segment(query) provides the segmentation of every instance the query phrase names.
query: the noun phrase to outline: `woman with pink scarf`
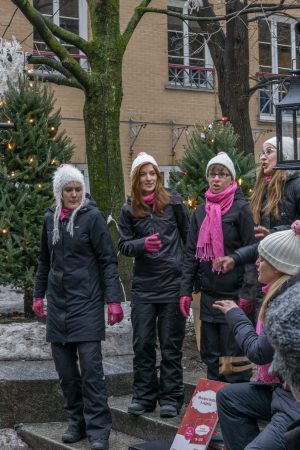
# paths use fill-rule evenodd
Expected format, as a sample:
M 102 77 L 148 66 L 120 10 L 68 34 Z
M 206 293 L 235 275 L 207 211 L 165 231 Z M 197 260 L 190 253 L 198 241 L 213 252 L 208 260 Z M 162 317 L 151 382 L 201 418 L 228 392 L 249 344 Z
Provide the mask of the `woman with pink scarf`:
M 284 436 L 289 427 L 300 418 L 300 404 L 296 402 L 289 389 L 277 375 L 269 371 L 274 355 L 274 349 L 268 336 L 268 331 L 265 326 L 265 315 L 276 296 L 280 302 L 280 294 L 286 290 L 288 286 L 298 281 L 299 277 L 290 278 L 300 273 L 300 221 L 298 220 L 291 225 L 291 229 L 270 234 L 261 241 L 258 248 L 259 257 L 257 262 L 259 281 L 265 285 L 264 290 L 265 296 L 259 314 L 256 330 L 242 310 L 232 300 L 222 300 L 215 303 L 214 307 L 225 315 L 228 324 L 236 340 L 251 362 L 257 364 L 256 379 L 252 382 L 227 386 L 219 391 L 217 395 L 217 401 L 220 423 L 223 434 L 225 448 L 232 450 L 282 450 L 286 449 Z M 269 424 L 260 432 L 258 425 L 258 420 L 268 420 Z
M 255 275 L 255 266 L 239 267 L 228 273 L 221 273 L 216 264 L 216 259 L 229 254 L 242 246 L 254 243 L 254 224 L 249 206 L 235 180 L 236 172 L 232 161 L 225 152 L 220 152 L 207 163 L 206 176 L 209 186 L 205 196 L 206 202 L 197 208 L 192 218 L 187 242 L 180 293 L 181 297 L 180 302 L 181 312 L 184 317 L 188 317 L 191 300 L 191 295 L 194 288 L 201 291 L 200 315 L 201 319 L 201 357 L 207 366 L 207 378 L 220 381 L 235 382 L 248 381 L 252 373 L 248 363 L 245 359 L 230 330 L 222 313 L 213 308 L 214 301 L 224 299 L 231 299 L 241 307 L 247 314 L 251 313 L 256 292 L 254 279 Z

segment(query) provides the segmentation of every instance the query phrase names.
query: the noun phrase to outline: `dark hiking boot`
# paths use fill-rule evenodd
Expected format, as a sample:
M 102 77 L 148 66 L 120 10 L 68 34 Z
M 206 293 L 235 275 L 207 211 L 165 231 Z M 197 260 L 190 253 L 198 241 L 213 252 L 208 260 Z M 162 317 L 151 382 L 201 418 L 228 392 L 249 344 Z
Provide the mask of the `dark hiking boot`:
M 91 450 L 107 450 L 109 449 L 109 445 L 108 440 L 100 440 L 100 439 L 91 442 Z
M 136 402 L 132 402 L 128 407 L 128 413 L 138 416 L 143 414 L 146 412 L 151 412 L 156 408 L 154 407 L 150 408 L 145 406 L 140 403 Z
M 175 417 L 178 415 L 178 411 L 176 406 L 172 405 L 164 405 L 160 406 L 160 417 L 165 418 L 170 418 Z
M 83 431 L 67 430 L 62 436 L 62 442 L 67 443 L 74 443 L 79 441 L 85 438 L 86 436 L 86 435 L 85 431 Z

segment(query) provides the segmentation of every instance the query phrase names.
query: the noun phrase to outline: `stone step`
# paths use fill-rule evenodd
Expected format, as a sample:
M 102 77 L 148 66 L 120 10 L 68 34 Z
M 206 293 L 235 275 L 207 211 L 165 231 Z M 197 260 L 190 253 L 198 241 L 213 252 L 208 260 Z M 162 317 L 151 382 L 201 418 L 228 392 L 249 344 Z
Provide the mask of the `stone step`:
M 87 439 L 84 439 L 74 444 L 63 444 L 60 438 L 67 427 L 67 422 L 50 422 L 48 423 L 22 424 L 17 429 L 17 431 L 20 436 L 28 445 L 33 450 L 90 450 L 90 445 Z M 110 450 L 128 450 L 128 447 L 145 441 L 143 440 L 123 433 L 118 431 L 112 430 L 109 441 L 109 446 Z

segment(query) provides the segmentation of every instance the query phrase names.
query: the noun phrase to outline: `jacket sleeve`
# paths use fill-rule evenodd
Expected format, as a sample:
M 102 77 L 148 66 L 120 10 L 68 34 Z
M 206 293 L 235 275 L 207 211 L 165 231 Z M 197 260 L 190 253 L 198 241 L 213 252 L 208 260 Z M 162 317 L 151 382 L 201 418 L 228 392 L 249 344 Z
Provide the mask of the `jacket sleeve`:
M 177 227 L 182 241 L 184 245 L 186 245 L 187 239 L 190 223 L 190 218 L 189 213 L 187 207 L 182 201 L 181 197 L 179 197 L 180 202 L 173 204 L 175 218 L 176 218 Z
M 126 206 L 122 208 L 119 223 L 119 239 L 118 248 L 121 254 L 125 256 L 133 257 L 137 257 L 143 255 L 146 251 L 144 246 L 145 242 L 145 237 L 136 239 L 135 234 L 133 227 L 131 215 Z
M 91 225 L 90 237 L 92 246 L 100 267 L 104 284 L 106 302 L 110 303 L 120 303 L 123 297 L 118 270 L 117 258 L 106 221 L 102 213 L 98 211 L 93 218 Z
M 195 257 L 196 249 L 196 245 L 199 231 L 198 226 L 196 219 L 196 214 L 194 213 L 192 217 L 187 239 L 185 250 L 185 254 L 182 272 L 181 285 L 180 292 L 180 296 L 186 295 L 187 296 L 191 296 L 196 277 L 197 272 L 198 268 L 198 261 Z
M 254 363 L 260 365 L 266 364 L 271 362 L 274 354 L 274 350 L 269 341 L 265 330 L 263 329 L 260 335 L 257 334 L 252 323 L 240 308 L 232 308 L 226 315 L 226 320 L 234 336 L 236 341 L 249 360 Z
M 36 274 L 34 293 L 34 297 L 39 298 L 44 298 L 47 288 L 49 269 L 50 271 L 50 254 L 48 246 L 47 227 L 46 222 L 46 218 L 44 218 L 40 247 L 40 251 L 39 255 L 38 266 Z

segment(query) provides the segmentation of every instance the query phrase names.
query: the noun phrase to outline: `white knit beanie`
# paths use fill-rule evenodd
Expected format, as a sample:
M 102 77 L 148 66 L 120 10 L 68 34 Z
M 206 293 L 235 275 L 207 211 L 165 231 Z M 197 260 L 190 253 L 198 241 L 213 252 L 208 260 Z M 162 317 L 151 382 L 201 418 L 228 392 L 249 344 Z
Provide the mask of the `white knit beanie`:
M 269 262 L 273 267 L 284 274 L 295 275 L 300 272 L 300 220 L 296 220 L 291 226 L 291 229 L 272 233 L 266 237 L 259 243 L 258 250 L 259 255 Z
M 224 152 L 220 152 L 208 162 L 206 169 L 206 179 L 208 174 L 208 170 L 211 165 L 222 165 L 226 167 L 231 174 L 234 180 L 235 180 L 236 176 L 236 172 L 232 161 L 228 155 Z
M 75 217 L 77 213 L 85 202 L 85 190 L 84 177 L 80 170 L 69 164 L 62 164 L 55 172 L 53 178 L 53 192 L 55 199 L 56 203 L 56 207 L 54 215 L 54 222 L 53 237 L 52 241 L 54 245 L 59 239 L 59 219 L 62 208 L 62 191 L 64 186 L 70 183 L 77 183 L 81 184 L 82 188 L 82 200 L 80 206 L 72 211 L 67 227 L 67 231 L 73 236 L 74 222 Z
M 282 137 L 283 149 L 283 154 L 284 160 L 287 160 L 294 159 L 294 143 L 292 138 L 290 137 Z M 277 150 L 277 140 L 276 136 L 273 137 L 265 141 L 265 143 L 268 143 L 275 147 Z
M 152 165 L 157 167 L 158 169 L 158 165 L 155 159 L 150 155 L 145 152 L 140 152 L 134 160 L 132 164 L 131 171 L 131 177 L 132 177 L 136 169 L 140 166 L 146 164 L 152 164 Z

